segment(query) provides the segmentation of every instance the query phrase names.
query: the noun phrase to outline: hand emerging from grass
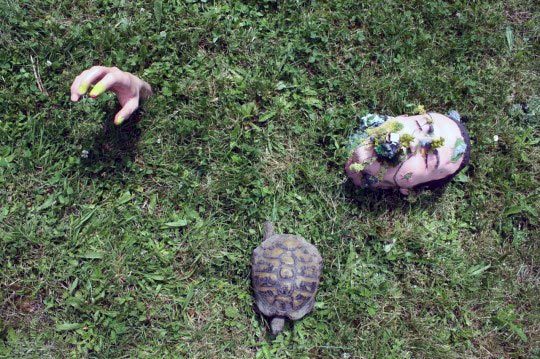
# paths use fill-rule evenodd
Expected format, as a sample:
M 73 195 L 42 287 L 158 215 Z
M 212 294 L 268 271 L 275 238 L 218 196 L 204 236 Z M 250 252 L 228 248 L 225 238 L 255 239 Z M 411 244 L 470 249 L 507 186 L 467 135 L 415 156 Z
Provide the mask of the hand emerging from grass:
M 140 101 L 152 96 L 152 90 L 150 84 L 127 72 L 124 72 L 115 67 L 94 66 L 77 76 L 71 86 L 71 100 L 76 102 L 91 88 L 89 96 L 94 98 L 109 90 L 116 94 L 122 108 L 114 117 L 114 124 L 119 125 L 133 113 L 139 106 Z

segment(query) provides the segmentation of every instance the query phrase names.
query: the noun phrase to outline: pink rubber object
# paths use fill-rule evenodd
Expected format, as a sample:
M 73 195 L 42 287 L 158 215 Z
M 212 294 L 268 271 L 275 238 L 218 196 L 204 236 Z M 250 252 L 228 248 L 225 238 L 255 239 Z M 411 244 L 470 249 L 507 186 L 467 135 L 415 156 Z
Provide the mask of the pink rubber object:
M 389 163 L 377 156 L 373 143 L 364 144 L 355 148 L 345 166 L 345 170 L 356 186 L 365 186 L 377 189 L 399 189 L 401 193 L 408 194 L 411 189 L 440 187 L 449 181 L 468 163 L 470 154 L 470 141 L 467 131 L 461 123 L 447 116 L 436 113 L 428 113 L 423 115 L 411 116 L 401 116 L 389 119 L 388 121 L 394 120 L 402 124 L 403 128 L 397 132 L 398 135 L 409 134 L 415 139 L 408 145 L 409 151 L 404 150 L 400 161 L 396 163 Z M 421 143 L 437 138 L 444 138 L 444 144 L 435 150 L 427 150 Z M 364 164 L 362 170 L 355 169 L 354 164 Z M 378 180 L 368 181 L 375 178 Z
M 79 100 L 90 89 L 89 96 L 94 98 L 100 95 L 106 91 L 111 91 L 116 94 L 122 108 L 115 116 L 114 123 L 118 125 L 131 116 L 138 108 L 141 100 L 144 100 L 152 95 L 152 90 L 150 85 L 136 76 L 130 73 L 122 71 L 115 67 L 96 66 L 84 71 L 76 77 L 71 86 L 71 100 L 75 102 Z

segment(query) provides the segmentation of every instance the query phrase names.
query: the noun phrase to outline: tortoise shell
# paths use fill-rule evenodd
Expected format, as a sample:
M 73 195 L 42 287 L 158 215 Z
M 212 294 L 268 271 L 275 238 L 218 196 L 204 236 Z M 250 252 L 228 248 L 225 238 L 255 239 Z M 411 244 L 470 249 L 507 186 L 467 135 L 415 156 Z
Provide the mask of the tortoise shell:
M 264 242 L 254 250 L 252 261 L 252 282 L 255 294 L 255 298 L 258 309 L 265 315 L 269 317 L 280 317 L 298 320 L 312 310 L 315 300 L 315 295 L 318 288 L 322 265 L 322 259 L 316 247 L 308 243 L 301 236 L 286 234 L 280 235 L 266 232 Z

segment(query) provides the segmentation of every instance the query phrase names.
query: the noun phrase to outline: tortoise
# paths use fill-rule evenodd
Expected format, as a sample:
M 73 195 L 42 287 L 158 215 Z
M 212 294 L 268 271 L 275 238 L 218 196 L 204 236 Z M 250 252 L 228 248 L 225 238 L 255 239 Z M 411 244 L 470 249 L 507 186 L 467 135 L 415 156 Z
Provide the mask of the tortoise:
M 301 236 L 288 234 L 275 234 L 273 224 L 267 221 L 264 225 L 264 233 L 263 242 L 254 250 L 252 260 L 252 283 L 254 291 L 256 304 L 260 312 L 271 319 L 272 334 L 276 335 L 283 330 L 285 319 L 296 320 L 300 319 L 312 310 L 314 305 L 316 292 L 318 288 L 322 266 L 322 259 L 316 247 L 308 242 Z

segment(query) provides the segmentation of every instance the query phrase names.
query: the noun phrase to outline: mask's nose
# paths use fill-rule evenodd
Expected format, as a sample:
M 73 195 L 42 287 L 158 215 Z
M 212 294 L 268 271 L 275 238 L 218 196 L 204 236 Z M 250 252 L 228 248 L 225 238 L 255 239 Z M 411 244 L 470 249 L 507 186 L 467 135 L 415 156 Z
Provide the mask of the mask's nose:
M 357 147 L 354 151 L 351 158 L 354 163 L 358 163 L 358 164 L 366 166 L 373 162 L 371 159 L 376 156 L 375 151 L 374 151 L 372 146 L 368 145 L 364 145 L 364 146 Z

